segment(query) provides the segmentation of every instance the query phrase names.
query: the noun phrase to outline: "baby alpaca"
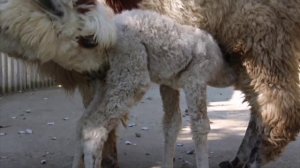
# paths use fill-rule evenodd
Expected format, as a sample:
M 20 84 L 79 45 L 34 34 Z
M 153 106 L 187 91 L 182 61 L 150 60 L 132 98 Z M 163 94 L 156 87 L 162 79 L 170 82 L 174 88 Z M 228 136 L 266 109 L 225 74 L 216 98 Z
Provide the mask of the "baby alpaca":
M 210 35 L 202 30 L 187 26 L 179 25 L 175 21 L 156 13 L 138 10 L 134 10 L 125 12 L 116 16 L 115 21 L 117 28 L 117 42 L 115 46 L 107 52 L 111 69 L 107 73 L 106 80 L 99 82 L 96 95 L 79 122 L 80 125 L 78 135 L 80 140 L 73 164 L 73 168 L 79 168 L 81 165 L 81 158 L 84 158 L 85 168 L 98 168 L 101 164 L 101 155 L 104 143 L 107 139 L 108 135 L 111 130 L 115 129 L 122 118 L 127 115 L 131 107 L 139 101 L 147 90 L 151 81 L 163 86 L 161 92 L 164 107 L 171 107 L 166 105 L 175 101 L 179 101 L 178 96 L 178 89 L 182 88 L 185 91 L 188 108 L 191 118 L 191 123 L 193 138 L 195 145 L 197 168 L 209 168 L 207 145 L 207 135 L 210 130 L 210 126 L 207 113 L 206 96 L 206 87 L 208 83 L 212 85 L 218 85 L 220 80 L 223 84 L 230 85 L 234 82 L 235 77 L 232 71 L 225 63 L 219 47 Z M 172 109 L 165 108 L 164 128 L 165 140 L 165 147 L 163 165 L 164 168 L 169 168 L 173 167 L 173 160 L 177 135 L 181 127 L 181 117 L 179 107 L 175 107 Z

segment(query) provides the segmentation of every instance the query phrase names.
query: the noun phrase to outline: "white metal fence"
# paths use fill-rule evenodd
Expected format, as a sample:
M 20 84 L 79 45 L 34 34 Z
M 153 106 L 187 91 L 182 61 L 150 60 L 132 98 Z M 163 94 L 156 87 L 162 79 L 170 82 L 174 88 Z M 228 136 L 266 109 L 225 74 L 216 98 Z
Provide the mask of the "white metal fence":
M 0 53 L 0 95 L 6 93 L 33 89 L 38 88 L 44 87 L 48 87 L 54 85 L 54 81 L 49 78 L 44 77 L 37 72 L 37 68 L 36 66 L 24 64 L 23 61 L 19 60 L 9 57 L 4 54 Z

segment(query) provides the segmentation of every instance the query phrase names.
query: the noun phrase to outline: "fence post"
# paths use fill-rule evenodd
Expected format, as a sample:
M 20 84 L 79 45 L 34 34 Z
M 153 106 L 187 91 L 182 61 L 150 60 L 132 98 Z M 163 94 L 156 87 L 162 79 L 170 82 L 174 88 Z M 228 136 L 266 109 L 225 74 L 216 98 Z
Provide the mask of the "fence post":
M 3 61 L 4 57 L 3 59 L 3 55 L 4 54 L 0 53 L 0 95 L 3 95 L 4 93 L 4 63 L 3 65 L 4 59 Z

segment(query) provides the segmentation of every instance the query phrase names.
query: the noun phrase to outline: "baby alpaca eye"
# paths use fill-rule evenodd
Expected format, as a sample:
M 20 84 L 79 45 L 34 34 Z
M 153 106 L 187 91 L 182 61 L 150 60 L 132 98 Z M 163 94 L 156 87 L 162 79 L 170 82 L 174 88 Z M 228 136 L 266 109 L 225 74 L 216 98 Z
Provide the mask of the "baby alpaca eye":
M 90 35 L 86 36 L 80 36 L 76 38 L 79 45 L 82 47 L 90 49 L 91 48 L 95 48 L 98 44 L 97 40 L 95 39 L 94 35 Z

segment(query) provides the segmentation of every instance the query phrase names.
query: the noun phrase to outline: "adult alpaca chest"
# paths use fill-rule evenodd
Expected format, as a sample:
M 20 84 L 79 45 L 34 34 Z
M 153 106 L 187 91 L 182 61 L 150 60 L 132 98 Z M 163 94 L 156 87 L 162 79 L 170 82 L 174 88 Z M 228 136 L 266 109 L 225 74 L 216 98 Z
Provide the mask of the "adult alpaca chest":
M 195 26 L 205 30 L 212 34 L 221 47 L 229 62 L 238 74 L 238 79 L 235 85 L 236 89 L 242 90 L 245 94 L 245 100 L 248 101 L 251 107 L 251 118 L 244 139 L 234 160 L 230 162 L 222 162 L 221 167 L 232 167 L 237 168 L 247 166 L 259 167 L 264 164 L 276 158 L 287 144 L 296 138 L 300 129 L 300 124 L 299 120 L 300 116 L 299 110 L 300 106 L 299 97 L 298 60 L 299 54 L 299 42 L 300 2 L 299 0 L 289 0 L 285 1 L 275 0 L 274 1 L 240 0 L 144 0 L 137 1 L 131 3 L 131 7 L 137 6 L 141 9 L 153 10 L 168 16 L 181 23 Z M 122 5 L 126 4 L 123 9 L 130 5 L 123 0 L 106 0 L 114 9 L 114 5 L 118 5 L 118 11 Z

